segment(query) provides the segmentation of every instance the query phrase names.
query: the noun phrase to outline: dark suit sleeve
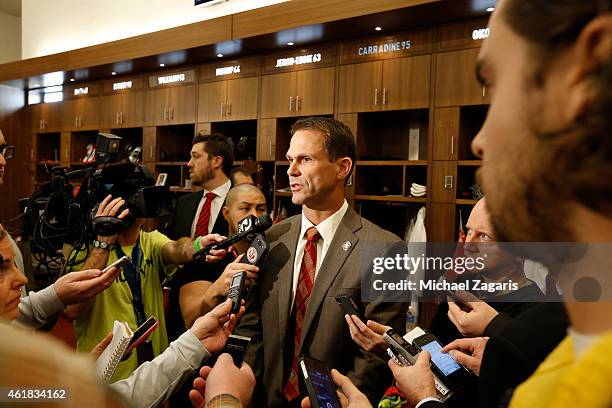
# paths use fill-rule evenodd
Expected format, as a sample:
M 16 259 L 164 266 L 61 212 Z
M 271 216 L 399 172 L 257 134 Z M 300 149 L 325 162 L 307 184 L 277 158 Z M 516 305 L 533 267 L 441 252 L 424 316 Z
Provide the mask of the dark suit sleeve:
M 446 406 L 446 404 L 442 402 L 438 401 L 428 401 L 419 406 L 419 408 L 445 408 Z
M 497 315 L 487 326 L 484 331 L 483 336 L 492 337 L 500 334 L 504 329 L 506 327 L 512 322 L 512 317 L 502 312 Z
M 176 225 L 176 220 L 178 211 L 180 204 L 180 198 L 175 204 L 172 213 L 168 217 L 162 231 L 168 237 L 173 240 L 177 240 Z
M 374 404 L 378 404 L 386 387 L 392 384 L 392 376 L 387 364 L 382 361 L 371 353 L 358 348 L 354 361 L 353 370 L 349 371 L 347 374 L 355 384 L 368 398 Z M 365 304 L 364 321 L 371 320 L 392 327 L 397 333 L 405 333 L 405 321 L 409 303 L 404 302 L 385 302 L 386 299 L 380 298 Z M 406 248 L 405 243 L 401 242 L 389 243 L 389 248 L 382 252 L 386 257 L 392 254 L 399 253 Z M 372 376 L 373 372 L 377 376 L 376 381 L 373 381 Z M 364 284 L 362 280 L 362 291 Z M 370 269 L 364 273 L 369 273 Z
M 234 331 L 235 334 L 243 336 L 250 337 L 251 341 L 247 350 L 244 361 L 250 365 L 257 381 L 253 401 L 264 401 L 266 393 L 263 387 L 263 349 L 262 326 L 259 311 L 259 294 L 260 284 L 256 282 L 249 292 L 245 304 L 245 312 Z

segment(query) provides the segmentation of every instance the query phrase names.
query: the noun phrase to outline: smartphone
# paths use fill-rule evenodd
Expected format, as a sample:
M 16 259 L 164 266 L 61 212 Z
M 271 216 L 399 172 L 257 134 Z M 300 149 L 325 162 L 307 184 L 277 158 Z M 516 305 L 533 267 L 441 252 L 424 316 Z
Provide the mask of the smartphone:
M 473 310 L 473 308 L 469 305 L 465 299 L 459 296 L 456 292 L 457 291 L 450 290 L 446 290 L 445 292 L 447 296 L 448 296 L 464 311 L 468 312 Z
M 335 297 L 336 301 L 342 309 L 345 315 L 355 315 L 359 317 L 363 321 L 362 315 L 359 310 L 358 306 L 354 299 L 351 296 L 344 294 Z
M 431 366 L 432 370 L 441 381 L 453 390 L 459 389 L 473 379 L 473 376 L 468 369 L 457 363 L 449 354 L 441 352 L 442 345 L 436 337 L 430 333 L 427 333 L 414 339 L 413 343 L 420 351 L 425 350 L 429 352 L 431 356 Z
M 128 354 L 140 344 L 147 339 L 150 334 L 159 326 L 159 321 L 153 316 L 151 316 L 140 326 L 133 332 L 133 336 L 124 353 L 124 357 Z
M 227 297 L 232 300 L 232 306 L 231 313 L 236 313 L 240 310 L 241 302 L 245 294 L 246 288 L 245 280 L 246 280 L 246 271 L 239 271 L 234 274 L 231 281 L 230 286 Z
M 131 260 L 128 256 L 123 256 L 114 262 L 110 265 L 109 265 L 101 271 L 102 273 L 103 274 L 107 272 L 112 268 L 114 267 L 118 268 L 122 267 L 122 266 L 127 263 L 132 261 Z
M 251 244 L 247 250 L 241 261 L 243 263 L 259 266 L 263 258 L 267 254 L 269 247 L 264 235 L 262 234 L 256 234 L 256 235 Z
M 234 363 L 236 367 L 240 368 L 244 359 L 246 352 L 252 338 L 248 337 L 235 335 L 230 335 L 228 338 L 224 348 L 221 353 L 227 353 L 231 355 Z
M 401 360 L 406 360 L 407 364 L 405 362 L 404 365 L 414 365 L 419 354 L 419 350 L 414 346 L 406 341 L 402 336 L 397 333 L 391 328 L 386 331 L 383 335 L 383 338 L 387 343 L 393 354 L 400 354 L 401 358 L 396 358 L 402 363 L 404 362 Z
M 332 380 L 330 371 L 326 365 L 322 362 L 313 358 L 305 356 L 299 359 L 300 373 L 306 386 L 312 408 L 342 408 L 336 393 L 336 388 Z

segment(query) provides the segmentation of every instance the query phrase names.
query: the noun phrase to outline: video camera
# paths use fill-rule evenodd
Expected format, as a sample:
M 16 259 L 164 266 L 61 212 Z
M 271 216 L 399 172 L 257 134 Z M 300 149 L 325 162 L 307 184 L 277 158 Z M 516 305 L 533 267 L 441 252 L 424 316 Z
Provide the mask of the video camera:
M 60 252 L 66 243 L 74 248 L 64 265 L 75 265 L 77 253 L 88 248 L 88 244 L 98 235 L 113 235 L 128 227 L 138 218 L 154 218 L 168 215 L 171 210 L 171 200 L 168 186 L 156 186 L 154 177 L 146 166 L 134 164 L 128 161 L 117 163 L 123 138 L 112 134 L 99 133 L 96 142 L 95 162 L 86 165 L 81 169 L 70 171 L 64 167 L 54 168 L 52 180 L 38 187 L 29 199 L 23 200 L 24 236 L 32 238 L 32 252 L 41 259 L 53 258 L 56 264 Z M 121 197 L 125 200 L 125 205 L 118 213 L 129 208 L 129 216 L 124 219 L 113 217 L 95 217 L 97 206 L 110 193 L 114 198 Z

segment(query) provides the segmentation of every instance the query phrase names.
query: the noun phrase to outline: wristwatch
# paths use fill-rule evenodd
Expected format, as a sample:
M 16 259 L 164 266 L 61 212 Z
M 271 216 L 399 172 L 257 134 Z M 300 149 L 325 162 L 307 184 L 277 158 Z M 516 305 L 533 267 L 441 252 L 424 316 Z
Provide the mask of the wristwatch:
M 111 244 L 103 241 L 100 241 L 94 238 L 93 243 L 94 248 L 96 248 L 111 251 L 115 249 L 115 244 Z

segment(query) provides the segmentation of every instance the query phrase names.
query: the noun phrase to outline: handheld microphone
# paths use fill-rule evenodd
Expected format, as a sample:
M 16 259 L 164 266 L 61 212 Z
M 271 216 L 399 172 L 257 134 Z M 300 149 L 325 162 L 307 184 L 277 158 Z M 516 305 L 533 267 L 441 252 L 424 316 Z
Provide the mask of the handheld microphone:
M 227 248 L 227 247 L 252 235 L 259 233 L 263 233 L 272 226 L 272 220 L 268 214 L 264 214 L 259 217 L 257 217 L 250 215 L 239 222 L 237 233 L 232 235 L 221 242 L 210 244 L 194 253 L 193 260 L 196 261 L 206 256 L 212 250 Z

